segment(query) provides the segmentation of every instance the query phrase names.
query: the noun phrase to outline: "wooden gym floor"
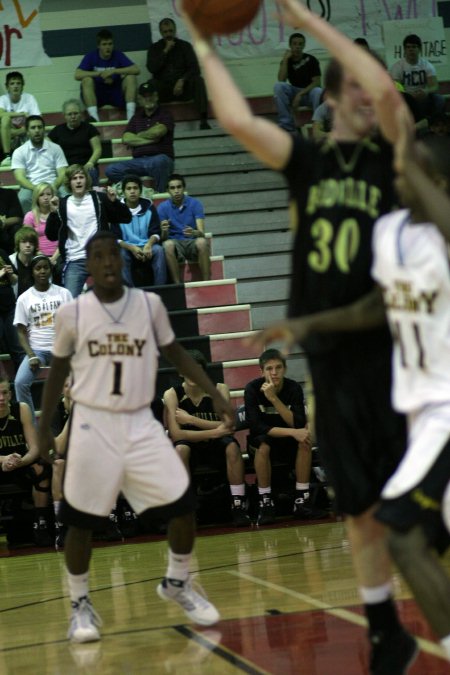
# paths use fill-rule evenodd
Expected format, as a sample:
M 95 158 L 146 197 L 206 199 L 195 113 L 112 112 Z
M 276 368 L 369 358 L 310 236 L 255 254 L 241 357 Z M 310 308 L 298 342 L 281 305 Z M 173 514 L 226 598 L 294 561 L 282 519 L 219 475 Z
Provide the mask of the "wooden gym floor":
M 0 675 L 70 675 L 74 674 L 131 675 L 138 673 L 164 674 L 168 673 L 226 675 L 237 673 L 291 675 L 366 675 L 368 652 L 365 636 L 365 625 L 353 576 L 348 544 L 342 522 L 328 522 L 300 525 L 286 522 L 262 529 L 205 531 L 198 537 L 191 569 L 221 612 L 222 621 L 209 629 L 190 625 L 177 606 L 161 601 L 154 591 L 166 567 L 166 541 L 146 538 L 95 548 L 91 569 L 91 598 L 103 619 L 102 642 L 85 645 L 69 645 L 66 639 L 67 624 L 70 612 L 62 554 L 53 552 L 9 555 L 5 544 L 0 544 Z M 421 651 L 409 675 L 442 675 L 450 673 L 450 668 L 398 574 L 394 583 L 401 617 L 408 630 L 419 638 Z

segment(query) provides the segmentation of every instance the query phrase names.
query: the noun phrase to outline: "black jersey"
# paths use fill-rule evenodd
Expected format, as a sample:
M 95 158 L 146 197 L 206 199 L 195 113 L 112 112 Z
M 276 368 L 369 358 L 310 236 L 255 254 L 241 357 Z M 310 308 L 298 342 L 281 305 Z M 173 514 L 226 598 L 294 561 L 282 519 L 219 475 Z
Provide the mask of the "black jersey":
M 6 417 L 0 419 L 0 428 L 6 427 L 0 433 L 0 455 L 5 456 L 12 453 L 16 453 L 23 457 L 28 451 L 24 434 L 23 427 L 20 416 L 20 404 L 15 402 L 10 404 L 10 413 L 5 427 L 6 419 Z
M 276 409 L 261 390 L 261 387 L 266 379 L 262 377 L 251 381 L 246 385 L 244 394 L 246 418 L 250 431 L 251 436 L 257 436 L 266 434 L 274 427 L 280 427 L 284 428 L 288 426 Z M 289 378 L 284 378 L 282 389 L 276 394 L 282 403 L 293 413 L 294 422 L 293 428 L 304 428 L 306 425 L 306 417 L 303 391 L 301 385 Z
M 357 142 L 337 143 L 330 139 L 321 144 L 303 139 L 296 139 L 290 159 L 284 171 L 289 183 L 292 210 L 296 232 L 294 247 L 289 316 L 300 316 L 350 304 L 371 291 L 375 283 L 371 277 L 372 255 L 372 233 L 375 221 L 394 207 L 396 200 L 393 182 L 392 147 L 384 140 L 367 138 Z M 314 350 L 328 347 L 337 340 L 348 339 L 322 335 L 313 338 Z M 366 340 L 369 336 L 360 335 L 359 339 Z
M 205 393 L 198 405 L 195 405 L 191 399 L 186 394 L 182 385 L 180 385 L 174 388 L 178 399 L 178 403 L 179 407 L 191 415 L 204 420 L 221 422 L 220 418 L 214 410 L 214 409 L 211 397 Z M 198 427 L 188 424 L 180 425 L 182 429 L 191 430 L 198 430 Z

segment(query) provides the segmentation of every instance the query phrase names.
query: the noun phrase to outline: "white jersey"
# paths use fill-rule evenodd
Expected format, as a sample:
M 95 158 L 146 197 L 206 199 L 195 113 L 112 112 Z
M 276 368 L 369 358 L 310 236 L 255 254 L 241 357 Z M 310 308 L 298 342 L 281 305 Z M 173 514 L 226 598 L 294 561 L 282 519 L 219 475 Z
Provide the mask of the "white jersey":
M 62 305 L 69 302 L 73 299 L 71 293 L 67 289 L 51 283 L 47 291 L 39 291 L 33 286 L 19 296 L 17 300 L 14 319 L 14 325 L 24 325 L 27 329 L 28 339 L 32 350 L 51 352 L 55 335 L 55 318 L 56 310 Z
M 71 396 L 74 401 L 93 408 L 119 412 L 129 412 L 148 406 L 154 397 L 159 355 L 158 346 L 167 346 L 175 340 L 166 309 L 158 295 L 137 289 L 125 288 L 123 296 L 114 303 L 102 303 L 92 291 L 80 296 L 76 300 L 61 308 L 56 314 L 56 334 L 53 351 L 54 356 L 61 358 L 71 357 L 73 380 Z
M 430 404 L 450 402 L 450 263 L 447 243 L 435 225 L 429 223 L 421 224 L 411 224 L 408 210 L 402 210 L 384 216 L 377 221 L 373 237 L 373 261 L 372 274 L 382 289 L 389 322 L 394 339 L 393 354 L 393 405 L 397 411 L 410 413 Z

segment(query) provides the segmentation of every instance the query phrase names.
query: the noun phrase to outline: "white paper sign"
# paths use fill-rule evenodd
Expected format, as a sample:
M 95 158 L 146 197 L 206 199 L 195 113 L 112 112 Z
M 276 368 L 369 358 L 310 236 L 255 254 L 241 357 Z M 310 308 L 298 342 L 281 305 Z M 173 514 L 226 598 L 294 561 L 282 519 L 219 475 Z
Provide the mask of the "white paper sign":
M 383 28 L 385 47 L 385 57 L 389 69 L 393 64 L 404 56 L 403 41 L 406 36 L 412 34 L 418 35 L 422 41 L 422 56 L 435 65 L 447 65 L 447 52 L 445 34 L 442 18 L 439 17 L 416 20 L 410 20 L 386 22 L 383 24 Z
M 51 64 L 51 60 L 43 50 L 39 14 L 40 0 L 1 0 L 0 5 L 0 68 L 14 69 L 26 66 L 45 65 Z

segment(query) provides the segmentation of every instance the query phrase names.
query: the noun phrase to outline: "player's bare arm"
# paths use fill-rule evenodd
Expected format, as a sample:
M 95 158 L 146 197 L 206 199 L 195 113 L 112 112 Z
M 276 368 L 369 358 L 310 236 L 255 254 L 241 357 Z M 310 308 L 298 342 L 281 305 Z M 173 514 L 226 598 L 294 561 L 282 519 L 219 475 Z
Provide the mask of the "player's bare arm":
M 39 421 L 38 434 L 38 441 L 39 451 L 42 457 L 48 458 L 50 450 L 54 449 L 54 438 L 51 429 L 51 421 L 62 392 L 65 380 L 70 371 L 70 358 L 59 358 L 54 356 L 52 359 L 49 374 L 44 386 L 41 407 L 41 413 Z
M 214 109 L 215 115 L 222 127 L 239 140 L 241 144 L 267 165 L 274 169 L 280 169 L 285 166 L 289 157 L 293 143 L 292 138 L 288 133 L 267 120 L 254 116 L 249 106 L 207 38 L 202 35 L 186 15 L 183 15 L 184 20 L 191 34 L 194 46 L 206 81 L 210 99 Z
M 351 305 L 298 318 L 277 322 L 248 339 L 248 343 L 263 349 L 269 344 L 280 341 L 284 345 L 283 353 L 289 353 L 293 346 L 298 343 L 302 344 L 312 333 L 345 332 L 352 331 L 369 330 L 385 324 L 386 320 L 381 290 L 376 287 L 373 291 Z
M 32 415 L 29 407 L 26 403 L 20 402 L 20 417 L 27 447 L 27 453 L 22 457 L 20 459 L 18 466 L 26 466 L 35 462 L 36 462 L 39 456 L 39 452 L 36 428 L 33 423 Z

